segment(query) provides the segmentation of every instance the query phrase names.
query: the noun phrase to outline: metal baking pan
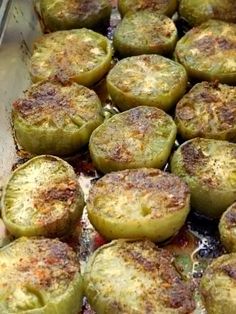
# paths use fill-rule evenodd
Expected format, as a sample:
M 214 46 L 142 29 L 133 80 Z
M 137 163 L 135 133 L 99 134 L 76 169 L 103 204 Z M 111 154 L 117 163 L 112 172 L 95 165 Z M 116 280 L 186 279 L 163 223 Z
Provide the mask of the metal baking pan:
M 23 152 L 17 149 L 12 132 L 11 125 L 11 105 L 14 100 L 23 94 L 22 93 L 30 84 L 30 79 L 28 71 L 28 64 L 31 54 L 32 48 L 32 44 L 36 38 L 42 34 L 42 30 L 39 17 L 35 10 L 35 3 L 31 0 L 13 0 L 0 2 L 0 38 L 2 38 L 0 49 L 0 188 L 4 184 L 13 168 L 27 159 L 27 155 Z M 177 236 L 166 244 L 165 247 L 171 250 L 180 260 L 180 266 L 186 277 L 197 287 L 200 278 L 204 269 L 211 259 L 222 254 L 222 248 L 218 239 L 217 228 L 217 222 L 208 220 L 193 213 L 190 216 L 185 226 Z M 66 239 L 77 251 L 79 255 L 82 269 L 89 255 L 99 246 L 105 242 L 94 230 L 89 223 L 86 214 L 85 210 L 82 221 L 75 232 L 70 238 Z M 86 150 L 71 158 L 67 159 L 72 165 L 78 175 L 78 179 L 81 184 L 85 194 L 87 197 L 91 183 L 99 177 L 91 162 L 88 152 Z M 104 104 L 107 111 L 116 111 L 107 99 L 103 92 L 103 84 L 100 84 L 96 89 Z M 110 25 L 107 31 L 108 38 L 112 35 L 112 31 L 120 17 L 114 7 Z M 197 308 L 194 313 L 196 314 L 205 313 L 201 303 L 198 292 L 196 292 Z M 83 314 L 93 313 L 85 299 L 83 311 Z M 178 22 L 179 33 L 183 32 L 185 26 Z M 114 6 L 116 1 L 112 1 Z

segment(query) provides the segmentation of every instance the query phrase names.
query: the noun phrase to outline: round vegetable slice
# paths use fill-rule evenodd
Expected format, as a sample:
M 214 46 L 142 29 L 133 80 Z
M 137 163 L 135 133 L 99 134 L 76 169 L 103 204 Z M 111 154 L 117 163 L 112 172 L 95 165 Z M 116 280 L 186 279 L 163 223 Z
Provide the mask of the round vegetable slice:
M 100 234 L 109 239 L 124 238 L 147 238 L 154 241 L 163 241 L 176 234 L 183 225 L 189 212 L 190 194 L 186 184 L 177 177 L 165 172 L 155 169 L 150 169 L 144 168 L 140 169 L 125 170 L 108 174 L 96 182 L 90 192 L 87 204 L 88 216 L 90 221 Z
M 0 250 L 0 310 L 1 314 L 16 314 L 20 313 L 24 314 L 53 314 L 51 313 L 63 314 L 67 313 L 76 314 L 80 311 L 82 302 L 82 282 L 79 265 L 76 255 L 68 245 L 56 239 L 30 238 L 23 237 L 14 241 Z
M 195 304 L 192 298 L 192 292 L 189 286 L 182 280 L 173 263 L 173 256 L 166 250 L 157 248 L 153 243 L 146 241 L 130 241 L 118 240 L 110 243 L 98 249 L 90 258 L 84 273 L 84 279 L 85 293 L 90 303 L 95 310 L 97 314 L 112 313 L 133 313 L 137 314 L 150 313 L 175 314 L 180 313 L 186 314 L 191 312 L 195 309 Z
M 108 21 L 110 17 L 111 11 L 111 6 L 108 0 L 89 0 L 91 1 L 83 0 L 40 0 L 40 8 L 44 23 L 51 31 L 81 28 L 94 28 Z
M 123 16 L 128 12 L 134 12 L 142 10 L 150 10 L 163 14 L 170 16 L 174 13 L 177 8 L 177 0 L 135 0 L 137 1 L 129 0 L 118 0 L 118 8 L 121 15 Z
M 160 15 L 155 12 L 149 11 L 140 11 L 138 12 L 130 13 L 125 16 L 117 27 L 115 31 L 113 40 L 114 48 L 118 51 L 120 55 L 124 56 L 128 56 L 144 54 L 150 54 L 154 53 L 161 54 L 168 54 L 172 53 L 175 47 L 177 40 L 177 31 L 176 27 L 174 23 L 171 19 L 164 15 Z
M 95 83 L 100 80 L 109 69 L 112 57 L 112 51 L 111 44 L 106 37 L 91 30 L 85 29 L 74 30 L 60 31 L 44 35 L 37 40 L 34 44 L 33 54 L 31 58 L 30 71 L 33 82 L 41 81 L 49 79 L 55 79 L 63 83 L 74 82 L 87 86 L 93 85 Z
M 224 20 L 230 22 L 236 22 L 236 4 L 235 0 L 223 0 L 225 1 L 219 0 L 181 0 L 180 3 L 179 10 L 180 16 L 187 20 L 190 25 L 195 25 L 203 23 L 207 20 L 212 19 Z
M 88 143 L 92 131 L 103 122 L 101 102 L 95 92 L 83 86 L 73 83 L 68 86 L 64 86 L 58 83 L 45 81 L 35 84 L 27 91 L 23 97 L 14 102 L 13 107 L 13 125 L 18 142 L 23 148 L 32 153 L 37 154 L 69 155 L 75 153 L 83 146 Z
M 171 163 L 171 172 L 177 175 L 187 183 L 191 192 L 191 203 L 194 208 L 205 215 L 212 217 L 219 217 L 236 199 L 236 144 L 230 143 L 226 141 L 215 140 L 211 139 L 196 138 L 186 142 L 180 146 L 174 154 Z
M 177 59 L 186 69 L 190 77 L 201 80 L 213 81 L 218 80 L 223 83 L 236 84 L 236 25 L 232 23 L 228 23 L 217 20 L 210 20 L 194 28 L 185 34 L 178 42 L 176 46 L 175 53 Z
M 236 252 L 236 203 L 235 203 L 229 207 L 223 214 L 220 220 L 219 228 L 220 236 L 222 242 L 227 249 L 229 251 Z
M 168 158 L 175 140 L 176 134 L 176 127 L 174 122 L 171 117 L 161 110 L 153 107 L 137 107 L 122 113 L 118 114 L 107 120 L 92 133 L 89 144 L 90 154 L 95 166 L 104 173 L 114 171 L 135 168 L 147 167 L 150 168 L 162 168 Z
M 187 83 L 187 75 L 183 66 L 171 60 L 161 56 L 155 55 L 141 55 L 127 58 L 119 61 L 109 73 L 107 77 L 107 88 L 113 102 L 122 110 L 126 110 L 138 106 L 154 106 L 167 111 L 177 103 L 180 98 L 184 95 Z
M 208 314 L 224 314 L 233 313 L 236 306 L 236 288 L 235 290 L 236 282 L 236 253 L 227 254 L 215 259 L 212 263 L 207 269 L 201 280 L 201 284 L 200 285 L 202 297 Z
M 178 103 L 176 107 L 175 118 L 179 134 L 185 139 L 190 139 L 196 137 L 201 137 L 232 141 L 236 143 L 236 87 L 216 83 L 202 82 L 203 83 L 196 84 Z
M 38 235 L 49 236 L 59 236 L 67 234 L 81 216 L 84 204 L 83 195 L 75 174 L 73 169 L 68 163 L 57 157 L 46 155 L 33 158 L 15 170 L 12 174 L 3 190 L 2 201 L 2 217 L 9 231 L 16 236 L 34 236 Z

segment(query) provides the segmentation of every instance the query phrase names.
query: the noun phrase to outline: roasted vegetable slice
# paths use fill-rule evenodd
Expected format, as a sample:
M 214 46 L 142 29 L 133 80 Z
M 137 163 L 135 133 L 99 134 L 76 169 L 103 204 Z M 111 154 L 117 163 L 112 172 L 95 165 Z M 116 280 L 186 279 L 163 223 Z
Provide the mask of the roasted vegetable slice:
M 236 252 L 236 203 L 235 203 L 227 209 L 222 216 L 220 220 L 219 228 L 220 236 L 222 242 L 229 252 Z
M 166 250 L 157 248 L 153 243 L 146 241 L 130 241 L 118 240 L 104 246 L 97 250 L 90 258 L 84 274 L 84 279 L 85 293 L 90 303 L 97 314 L 112 313 L 119 314 L 124 313 L 134 314 L 152 313 L 173 314 L 184 313 L 182 314 L 192 313 L 195 307 L 190 287 L 182 280 L 173 263 L 173 256 Z
M 142 10 L 150 10 L 163 14 L 170 16 L 174 13 L 177 8 L 177 0 L 138 0 L 134 1 L 132 0 L 118 0 L 118 8 L 121 15 L 123 16 L 128 12 L 134 12 Z
M 219 217 L 236 199 L 236 144 L 230 143 L 225 141 L 221 141 L 210 139 L 196 138 L 186 142 L 180 146 L 174 154 L 171 163 L 171 171 L 185 181 L 189 186 L 191 193 L 191 202 L 193 207 L 200 212 L 211 217 Z
M 190 139 L 196 137 L 201 137 L 225 140 L 236 142 L 236 87 L 215 83 L 201 82 L 203 83 L 196 84 L 179 102 L 176 107 L 175 119 L 179 134 L 185 139 Z
M 142 168 L 110 173 L 98 180 L 91 190 L 87 204 L 88 214 L 90 221 L 100 234 L 109 239 L 124 238 L 147 238 L 154 241 L 163 241 L 172 236 L 182 227 L 189 212 L 190 194 L 186 184 L 177 177 L 162 171 L 155 169 Z
M 175 51 L 175 57 L 186 69 L 190 77 L 201 80 L 213 81 L 218 80 L 223 83 L 236 85 L 236 25 L 232 23 L 228 23 L 217 20 L 210 20 L 194 28 L 185 34 L 177 43 Z
M 235 288 L 236 284 L 236 253 L 229 254 L 224 255 L 214 260 L 210 266 L 209 265 L 207 269 L 201 280 L 201 285 L 200 285 L 202 297 L 208 314 L 225 314 L 234 313 L 236 306 L 236 292 Z
M 41 81 L 49 79 L 56 79 L 64 84 L 73 81 L 86 86 L 92 85 L 101 79 L 108 70 L 109 70 L 112 57 L 112 50 L 111 45 L 108 39 L 102 35 L 87 29 L 79 29 L 77 30 L 60 31 L 44 35 L 35 42 L 34 47 L 33 54 L 31 58 L 30 71 L 33 82 Z
M 84 204 L 82 192 L 72 167 L 66 162 L 54 156 L 45 155 L 33 158 L 15 170 L 12 174 L 8 182 L 3 190 L 2 201 L 2 216 L 8 230 L 17 237 L 22 236 L 33 236 L 37 235 L 52 236 L 60 236 L 68 233 L 81 216 Z
M 76 255 L 68 245 L 57 240 L 30 238 L 20 238 L 0 250 L 0 313 L 3 314 L 50 314 L 54 313 L 61 314 L 77 314 L 81 308 L 82 298 L 82 282 L 79 265 Z
M 128 56 L 144 54 L 150 54 L 154 53 L 159 54 L 168 54 L 172 53 L 175 47 L 177 40 L 177 31 L 176 27 L 174 23 L 171 19 L 164 15 L 160 15 L 154 12 L 148 11 L 141 11 L 139 12 L 130 13 L 125 16 L 117 27 L 115 31 L 113 40 L 114 48 L 118 51 L 120 55 L 124 56 Z
M 195 25 L 200 24 L 210 19 L 215 19 L 222 20 L 230 22 L 236 22 L 236 4 L 235 0 L 180 0 L 179 12 L 181 17 L 188 21 L 189 25 Z
M 101 102 L 95 92 L 75 83 L 69 86 L 64 86 L 58 83 L 50 82 L 41 82 L 34 85 L 26 92 L 24 97 L 14 102 L 13 107 L 13 125 L 18 142 L 24 149 L 32 153 L 39 154 L 67 155 L 75 153 L 83 146 L 88 143 L 90 135 L 95 128 L 103 122 Z
M 183 66 L 173 61 L 161 56 L 155 55 L 141 55 L 120 60 L 109 73 L 107 77 L 107 88 L 113 102 L 122 110 L 126 110 L 138 106 L 154 106 L 167 111 L 176 104 L 179 99 L 184 95 L 187 83 L 187 75 Z
M 111 6 L 108 0 L 89 0 L 91 1 L 83 0 L 40 0 L 40 8 L 44 23 L 51 31 L 71 29 L 82 28 L 94 28 L 109 21 L 110 16 L 111 12 Z
M 122 113 L 118 114 L 107 120 L 92 133 L 89 144 L 90 154 L 94 163 L 97 168 L 104 173 L 114 171 L 132 168 L 148 167 L 149 168 L 160 168 L 164 166 L 169 155 L 176 136 L 176 127 L 174 122 L 171 117 L 161 110 L 153 107 L 137 107 Z

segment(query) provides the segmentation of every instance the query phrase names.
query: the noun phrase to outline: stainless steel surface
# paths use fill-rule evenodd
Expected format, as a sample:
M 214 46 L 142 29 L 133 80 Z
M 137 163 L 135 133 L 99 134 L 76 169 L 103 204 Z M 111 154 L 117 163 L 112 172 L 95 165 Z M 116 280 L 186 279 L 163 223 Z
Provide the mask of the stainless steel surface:
M 11 170 L 16 158 L 16 152 L 10 124 L 11 103 L 22 94 L 22 91 L 26 89 L 30 84 L 30 80 L 27 67 L 31 52 L 32 43 L 35 38 L 41 34 L 40 24 L 39 23 L 38 18 L 34 10 L 33 1 L 31 0 L 13 0 L 6 23 L 6 27 L 3 39 L 0 48 L 0 187 L 4 183 Z
M 2 0 L 0 3 L 0 43 L 1 43 L 4 33 L 6 27 L 7 17 L 8 19 L 8 14 L 12 1 L 13 0 Z

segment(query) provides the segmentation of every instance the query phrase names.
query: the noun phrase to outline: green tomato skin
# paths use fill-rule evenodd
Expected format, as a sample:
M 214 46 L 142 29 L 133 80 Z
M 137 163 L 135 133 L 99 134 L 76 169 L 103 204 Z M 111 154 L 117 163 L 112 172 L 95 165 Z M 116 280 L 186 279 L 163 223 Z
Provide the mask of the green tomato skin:
M 161 169 L 165 164 L 169 156 L 176 137 L 177 129 L 175 124 L 171 117 L 165 114 L 160 109 L 147 107 L 137 107 L 114 116 L 106 121 L 93 132 L 90 138 L 89 147 L 90 155 L 95 166 L 99 170 L 103 173 L 128 169 L 147 168 L 157 168 Z M 133 114 L 136 116 L 136 121 L 132 123 L 137 126 L 137 120 L 139 126 L 141 126 L 148 122 L 137 117 L 145 112 L 150 112 L 150 117 L 157 109 L 156 114 L 161 114 L 169 126 L 168 133 L 161 141 L 158 134 L 156 140 L 152 139 L 152 149 L 157 151 L 155 157 L 145 151 L 145 142 L 142 158 L 139 152 L 133 150 L 130 154 L 132 155 L 131 159 L 127 160 L 127 153 L 125 149 L 119 147 L 122 143 L 117 137 L 115 140 L 107 130 L 111 127 L 114 137 L 117 129 L 117 124 L 120 128 L 120 122 L 126 125 L 125 120 Z M 111 153 L 110 148 L 112 140 L 121 155 L 119 158 L 110 156 Z M 109 152 L 101 152 L 101 148 L 99 144 L 100 140 L 104 141 L 104 137 L 108 148 Z M 104 136 L 100 136 L 103 131 Z M 125 156 L 125 160 L 121 159 Z M 150 143 L 146 146 L 149 147 Z
M 140 169 L 136 170 L 127 170 L 108 174 L 99 180 L 91 189 L 87 203 L 87 208 L 89 220 L 99 233 L 108 239 L 130 238 L 135 239 L 139 239 L 146 238 L 152 241 L 163 241 L 176 234 L 183 225 L 186 219 L 190 209 L 190 195 L 187 186 L 178 178 L 155 169 Z M 178 191 L 179 200 L 170 206 L 174 191 Z M 148 186 L 158 186 L 161 191 L 161 184 L 164 189 L 164 193 L 159 192 L 157 187 L 155 192 Z M 155 207 L 158 203 L 162 204 L 162 209 Z M 171 184 L 172 188 L 166 188 Z M 140 207 L 143 209 L 140 213 Z M 162 181 L 162 184 L 157 183 Z
M 72 284 L 68 287 L 66 294 L 60 297 L 55 298 L 54 300 L 50 301 L 45 305 L 41 308 L 29 310 L 25 310 L 18 312 L 21 314 L 50 314 L 54 313 L 59 314 L 79 314 L 82 307 L 83 295 L 83 282 L 82 277 L 79 273 L 74 279 Z M 1 314 L 16 314 L 16 312 L 10 312 L 3 307 L 0 301 L 0 310 Z
M 141 10 L 148 9 L 168 16 L 172 16 L 176 10 L 178 5 L 178 0 L 167 0 L 165 1 L 161 0 L 162 1 L 156 0 L 152 1 L 140 0 L 134 2 L 133 0 L 118 0 L 118 9 L 122 17 L 127 13 L 130 12 L 135 12 Z M 158 5 L 159 1 L 161 3 Z M 165 3 L 166 1 L 166 4 L 162 4 Z
M 216 19 L 223 20 L 229 22 L 236 22 L 236 4 L 234 0 L 223 0 L 225 1 L 219 0 L 180 0 L 179 11 L 180 16 L 184 18 L 191 26 L 198 25 L 210 19 Z
M 225 84 L 234 85 L 236 84 L 236 64 L 235 41 L 236 24 L 215 20 L 209 20 L 194 28 L 189 31 L 177 42 L 174 54 L 175 60 L 184 66 L 190 78 L 201 81 L 211 81 L 213 82 L 218 81 Z
M 224 211 L 236 200 L 236 190 L 228 188 L 229 189 L 222 189 L 215 187 L 209 186 L 205 184 L 198 178 L 187 173 L 184 168 L 183 159 L 180 148 L 173 154 L 170 165 L 171 167 L 171 172 L 183 179 L 188 185 L 190 189 L 191 197 L 191 206 L 200 213 L 205 215 L 211 218 L 219 218 Z M 183 144 L 183 145 L 191 141 L 191 140 Z M 230 145 L 235 145 L 234 143 Z
M 236 142 L 236 104 L 234 100 L 236 96 L 236 87 L 225 85 L 206 82 L 202 82 L 195 85 L 177 104 L 175 111 L 175 121 L 177 126 L 178 132 L 183 139 L 187 140 L 198 137 Z M 214 123 L 211 122 L 214 116 Z
M 170 19 L 163 15 L 159 15 L 149 11 L 140 12 L 128 13 L 123 19 L 117 27 L 114 33 L 113 42 L 114 49 L 119 52 L 122 57 L 133 56 L 144 54 L 154 54 L 167 55 L 172 53 L 175 47 L 177 40 L 177 30 L 174 26 L 174 24 Z M 157 31 L 168 21 L 169 25 L 168 30 L 168 35 L 161 34 L 161 37 L 158 36 L 159 32 Z M 156 29 L 151 28 L 146 26 L 149 20 L 153 26 L 157 25 Z M 140 25 L 140 29 L 134 29 L 134 24 Z M 129 31 L 134 36 L 130 37 Z M 157 21 L 154 23 L 155 19 Z M 168 26 L 163 26 L 166 28 Z
M 144 91 L 142 95 L 137 95 L 131 91 L 126 92 L 125 88 L 119 88 L 113 78 L 114 72 L 115 74 L 117 68 L 129 60 L 131 61 L 132 59 L 145 57 L 145 55 L 142 56 L 126 58 L 117 63 L 113 69 L 109 72 L 106 79 L 108 92 L 113 102 L 121 111 L 125 111 L 135 107 L 141 106 L 145 106 L 156 107 L 163 110 L 167 112 L 178 102 L 185 93 L 188 79 L 187 74 L 184 67 L 181 65 L 165 58 L 161 56 L 156 56 L 157 62 L 166 61 L 176 65 L 176 71 L 179 70 L 178 78 L 178 82 L 173 83 L 173 85 L 169 86 L 169 90 L 165 92 L 159 91 L 157 86 L 156 92 L 149 94 Z M 134 64 L 134 70 L 136 66 L 138 69 L 138 66 Z M 155 56 L 150 55 L 150 58 Z
M 232 274 L 235 269 L 235 262 L 236 254 L 234 253 L 223 255 L 217 258 L 209 265 L 204 274 L 200 282 L 200 290 L 203 301 L 208 314 L 231 314 L 235 313 L 236 304 L 235 293 L 235 278 Z
M 70 2 L 72 0 L 61 1 L 61 5 L 56 6 L 52 8 L 52 3 L 57 1 L 51 0 L 40 0 L 40 10 L 46 27 L 50 29 L 50 31 L 76 29 L 86 27 L 84 28 L 94 29 L 108 22 L 110 17 L 112 8 L 108 0 L 96 1 L 102 3 L 100 10 L 96 8 L 94 12 L 92 10 L 86 11 L 82 13 L 75 15 L 76 8 L 73 9 L 67 8 L 67 2 Z
M 25 284 L 20 281 L 18 282 L 16 287 L 12 287 L 20 290 L 24 288 L 37 298 L 40 303 L 41 304 L 37 304 L 37 308 L 33 308 L 35 304 L 30 304 L 26 302 L 22 296 L 22 309 L 14 311 L 8 309 L 8 307 L 4 298 L 0 300 L 0 314 L 55 314 L 76 314 L 80 313 L 82 307 L 83 295 L 83 279 L 79 271 L 73 275 L 74 276 L 70 283 L 69 283 L 65 292 L 56 296 L 52 297 L 45 291 L 40 286 L 34 285 L 33 279 L 29 278 Z M 15 245 L 16 241 L 21 242 L 30 241 L 30 238 L 23 237 L 18 239 L 1 249 L 5 253 L 6 250 L 6 257 L 8 247 Z M 33 237 L 32 241 L 41 239 L 47 240 L 44 238 L 39 238 Z M 21 259 L 24 264 L 24 255 L 25 254 L 21 253 L 22 257 Z M 56 267 L 49 264 L 48 263 L 47 267 Z M 16 259 L 19 251 L 16 251 Z M 27 252 L 25 259 L 27 262 Z M 38 256 L 34 257 L 37 261 Z M 18 266 L 21 267 L 21 261 Z M 43 257 L 40 255 L 39 260 Z M 24 309 L 26 305 L 28 309 Z M 22 269 L 17 271 L 22 272 Z M 55 280 L 55 276 L 54 278 L 50 280 Z M 47 262 L 47 256 L 46 258 L 46 264 Z M 58 290 L 60 287 L 58 284 Z
M 64 204 L 64 209 L 63 216 L 57 219 L 50 220 L 40 224 L 39 223 L 30 225 L 23 224 L 19 224 L 16 222 L 14 222 L 14 217 L 9 217 L 7 211 L 8 207 L 6 202 L 9 201 L 8 189 L 11 184 L 11 179 L 15 176 L 19 175 L 19 172 L 24 171 L 24 168 L 38 160 L 45 158 L 53 158 L 53 161 L 61 162 L 66 167 L 71 180 L 76 180 L 76 177 L 72 167 L 63 160 L 57 157 L 53 156 L 46 155 L 44 156 L 38 156 L 31 159 L 16 169 L 12 174 L 7 184 L 4 186 L 1 201 L 1 211 L 3 220 L 6 226 L 10 233 L 17 237 L 27 236 L 25 237 L 38 236 L 53 237 L 58 236 L 58 237 L 70 234 L 81 217 L 83 212 L 84 204 L 85 206 L 83 193 L 79 184 L 76 187 L 75 194 L 76 192 L 76 198 L 75 202 L 71 204 L 69 208 L 67 208 L 68 205 Z M 24 188 L 22 185 L 22 189 Z
M 219 227 L 220 237 L 221 241 L 228 252 L 236 252 L 236 243 L 235 228 L 236 230 L 235 221 L 236 207 L 236 203 L 235 203 L 227 209 L 223 214 L 220 220 Z
M 158 94 L 154 96 L 149 96 L 148 94 L 144 96 L 135 95 L 129 92 L 126 92 L 116 86 L 112 81 L 108 73 L 107 80 L 107 88 L 110 95 L 114 104 L 119 107 L 120 111 L 125 111 L 138 106 L 149 106 L 156 107 L 163 110 L 167 112 L 178 102 L 185 93 L 187 84 L 187 75 L 185 70 L 182 66 L 182 72 L 179 76 L 179 84 L 172 86 L 167 93 Z M 114 71 L 114 67 L 111 71 Z
M 82 29 L 75 29 L 55 32 L 41 36 L 34 44 L 34 49 L 30 63 L 30 74 L 32 82 L 35 83 L 50 80 L 56 80 L 64 85 L 73 82 L 89 87 L 98 82 L 110 70 L 113 52 L 113 49 L 109 39 L 104 36 L 89 29 L 84 28 Z M 86 55 L 80 47 L 82 45 L 86 45 L 85 41 L 80 42 L 80 36 L 82 36 L 87 35 L 98 47 L 103 49 L 106 54 L 101 62 L 96 65 L 91 69 L 85 71 L 83 68 L 88 65 L 86 59 Z M 72 49 L 73 51 L 78 46 L 79 48 L 79 52 L 74 54 L 69 54 L 65 51 Z M 75 40 L 72 43 L 69 37 L 76 36 Z M 47 64 L 41 67 L 42 59 Z
M 27 151 L 36 155 L 45 154 L 50 154 L 60 156 L 65 156 L 72 155 L 80 150 L 84 146 L 88 143 L 91 134 L 103 121 L 102 116 L 95 121 L 91 121 L 87 123 L 82 127 L 77 130 L 69 131 L 65 129 L 60 129 L 50 128 L 46 129 L 31 125 L 27 123 L 19 117 L 13 115 L 13 122 L 16 138 L 20 145 Z

